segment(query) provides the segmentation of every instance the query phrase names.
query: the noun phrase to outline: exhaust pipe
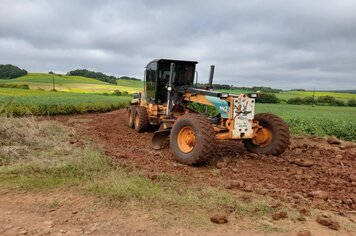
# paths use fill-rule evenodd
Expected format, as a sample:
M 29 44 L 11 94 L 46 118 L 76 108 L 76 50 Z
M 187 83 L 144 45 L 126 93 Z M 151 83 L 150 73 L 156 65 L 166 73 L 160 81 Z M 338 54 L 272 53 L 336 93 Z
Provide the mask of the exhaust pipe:
M 214 73 L 215 65 L 211 65 L 209 79 L 208 88 L 209 90 L 213 89 L 213 81 Z

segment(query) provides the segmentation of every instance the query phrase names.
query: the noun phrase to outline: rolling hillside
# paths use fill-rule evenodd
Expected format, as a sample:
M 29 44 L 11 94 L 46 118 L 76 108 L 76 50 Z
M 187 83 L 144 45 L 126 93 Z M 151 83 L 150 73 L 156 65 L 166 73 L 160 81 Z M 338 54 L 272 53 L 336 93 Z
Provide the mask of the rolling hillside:
M 115 90 L 126 91 L 131 92 L 125 89 L 127 87 L 117 86 L 94 79 L 78 76 L 54 75 L 55 87 L 57 91 L 71 92 L 84 93 L 109 93 Z M 41 90 L 52 90 L 53 86 L 53 78 L 51 74 L 39 73 L 28 73 L 30 74 L 14 79 L 8 80 L 0 79 L 0 83 L 5 83 L 28 84 L 30 87 L 30 89 Z

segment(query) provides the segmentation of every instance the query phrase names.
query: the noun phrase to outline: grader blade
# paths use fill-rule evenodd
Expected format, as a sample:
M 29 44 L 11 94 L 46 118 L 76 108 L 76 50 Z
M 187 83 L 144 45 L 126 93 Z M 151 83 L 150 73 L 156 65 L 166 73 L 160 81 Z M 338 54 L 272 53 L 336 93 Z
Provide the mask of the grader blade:
M 170 129 L 165 129 L 167 130 L 160 130 L 155 132 L 152 138 L 152 147 L 157 150 L 162 149 L 164 146 L 165 142 L 170 134 Z

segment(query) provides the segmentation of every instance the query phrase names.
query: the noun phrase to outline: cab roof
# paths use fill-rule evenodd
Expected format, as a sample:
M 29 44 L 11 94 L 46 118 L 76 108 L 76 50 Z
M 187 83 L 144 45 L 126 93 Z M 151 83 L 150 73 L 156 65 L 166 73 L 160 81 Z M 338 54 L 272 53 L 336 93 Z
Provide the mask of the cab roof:
M 151 61 L 147 64 L 147 66 L 151 64 L 156 62 L 159 63 L 166 62 L 170 63 L 183 64 L 198 64 L 198 62 L 196 61 L 188 61 L 182 60 L 166 59 L 155 59 Z

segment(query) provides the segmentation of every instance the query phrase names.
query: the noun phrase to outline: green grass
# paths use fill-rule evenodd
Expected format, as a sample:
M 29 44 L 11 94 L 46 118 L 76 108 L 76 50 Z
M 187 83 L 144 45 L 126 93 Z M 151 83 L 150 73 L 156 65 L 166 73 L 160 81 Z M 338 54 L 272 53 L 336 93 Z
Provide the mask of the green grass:
M 334 135 L 342 139 L 352 141 L 356 141 L 356 107 L 344 107 L 322 106 L 315 106 L 315 107 L 304 105 L 274 104 L 256 104 L 256 113 L 267 112 L 272 113 L 280 116 L 287 121 L 293 134 L 304 134 L 324 136 L 329 135 Z
M 95 112 L 102 112 L 111 110 L 121 108 L 127 105 L 131 97 L 117 96 L 108 96 L 96 94 L 73 93 L 61 92 L 17 89 L 4 88 L 0 88 L 0 110 L 19 116 L 28 114 L 39 115 L 70 114 L 76 113 Z

